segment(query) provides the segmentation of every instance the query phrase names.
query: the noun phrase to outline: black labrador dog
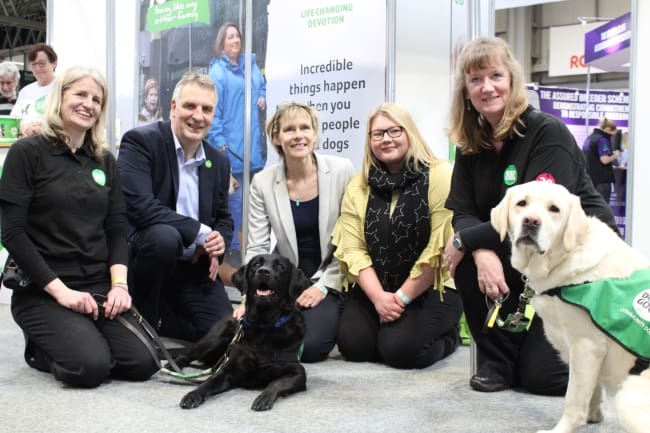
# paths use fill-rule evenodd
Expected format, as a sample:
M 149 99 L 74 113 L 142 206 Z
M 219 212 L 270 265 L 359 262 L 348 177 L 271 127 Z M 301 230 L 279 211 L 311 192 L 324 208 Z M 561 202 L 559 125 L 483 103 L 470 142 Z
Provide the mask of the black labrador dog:
M 226 360 L 208 379 L 182 398 L 180 406 L 185 409 L 197 408 L 208 397 L 238 387 L 264 390 L 254 401 L 252 409 L 256 411 L 270 410 L 278 397 L 306 390 L 306 371 L 299 361 L 299 355 L 305 332 L 304 318 L 295 304 L 297 297 L 311 284 L 300 269 L 296 268 L 287 258 L 273 254 L 256 255 L 247 265 L 240 267 L 232 278 L 233 283 L 246 297 L 246 310 L 240 326 L 233 318 L 225 318 L 215 324 L 206 335 L 175 360 L 181 369 L 196 360 L 213 367 L 222 357 Z M 234 336 L 241 330 L 241 337 L 235 342 Z

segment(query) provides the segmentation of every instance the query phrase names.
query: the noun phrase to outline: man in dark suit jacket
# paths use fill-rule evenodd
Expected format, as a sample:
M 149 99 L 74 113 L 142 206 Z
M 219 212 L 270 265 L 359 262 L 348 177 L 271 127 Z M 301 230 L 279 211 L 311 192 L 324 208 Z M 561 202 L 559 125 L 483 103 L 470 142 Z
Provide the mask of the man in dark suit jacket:
M 217 98 L 216 91 L 210 78 L 206 75 L 189 72 L 183 76 L 174 89 L 171 103 L 170 122 L 157 122 L 130 130 L 122 138 L 118 160 L 129 221 L 132 227 L 129 237 L 131 252 L 129 279 L 134 303 L 146 319 L 156 326 L 162 335 L 192 341 L 198 340 L 220 317 L 232 314 L 232 307 L 218 274 L 220 262 L 232 239 L 233 222 L 228 209 L 228 197 L 230 166 L 227 157 L 203 140 L 211 125 Z

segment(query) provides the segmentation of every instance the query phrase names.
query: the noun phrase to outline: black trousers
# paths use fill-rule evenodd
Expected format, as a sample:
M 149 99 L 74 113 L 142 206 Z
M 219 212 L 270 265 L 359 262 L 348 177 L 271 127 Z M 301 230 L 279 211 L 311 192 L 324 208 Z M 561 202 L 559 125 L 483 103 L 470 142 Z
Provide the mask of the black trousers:
M 611 195 L 612 183 L 600 183 L 595 185 L 596 190 L 597 190 L 601 195 L 607 204 L 609 205 Z
M 380 324 L 378 315 L 371 301 L 358 286 L 353 285 L 345 301 L 339 327 L 338 344 L 339 351 L 348 361 L 365 362 L 382 362 L 392 367 L 405 369 L 416 368 L 424 368 L 447 356 L 457 348 L 459 342 L 458 324 L 462 311 L 461 299 L 454 289 L 447 289 L 442 302 L 438 291 L 428 290 L 407 306 L 402 316 L 395 322 Z
M 340 294 L 330 291 L 328 294 L 316 307 L 302 310 L 302 314 L 304 318 L 306 327 L 303 352 L 301 358 L 301 362 L 317 362 L 325 360 L 335 345 L 339 326 L 339 321 L 343 307 L 343 302 Z
M 167 225 L 153 225 L 135 233 L 131 238 L 131 261 L 129 269 L 129 286 L 136 306 L 144 317 L 164 336 L 190 341 L 196 341 L 206 333 L 212 325 L 224 316 L 232 314 L 232 306 L 221 280 L 211 281 L 208 276 L 209 260 L 204 254 L 195 264 L 181 260 L 183 249 L 182 240 L 177 230 Z
M 25 359 L 30 366 L 39 370 L 52 373 L 55 378 L 72 386 L 85 387 L 96 387 L 109 377 L 120 379 L 139 381 L 148 379 L 158 370 L 158 366 L 145 346 L 135 335 L 116 320 L 109 320 L 101 316 L 95 321 L 91 317 L 74 312 L 58 304 L 54 299 L 44 292 L 34 290 L 23 292 L 14 292 L 12 296 L 11 309 L 14 319 L 24 332 L 26 339 Z M 122 316 L 137 326 L 129 313 Z
M 495 327 L 485 333 L 482 330 L 488 309 L 484 294 L 479 291 L 477 276 L 477 269 L 471 254 L 466 254 L 464 258 L 458 265 L 455 276 L 455 283 L 462 296 L 463 306 L 472 337 L 478 350 L 478 376 L 498 376 L 511 386 L 521 386 L 530 393 L 546 395 L 565 395 L 568 379 L 568 367 L 560 358 L 559 354 L 546 339 L 541 318 L 536 314 L 528 331 L 519 333 L 507 332 Z M 511 267 L 507 253 L 500 254 L 503 265 L 506 281 L 510 289 L 510 294 L 503 306 L 500 314 L 502 318 L 516 311 L 519 297 L 524 288 L 520 273 Z

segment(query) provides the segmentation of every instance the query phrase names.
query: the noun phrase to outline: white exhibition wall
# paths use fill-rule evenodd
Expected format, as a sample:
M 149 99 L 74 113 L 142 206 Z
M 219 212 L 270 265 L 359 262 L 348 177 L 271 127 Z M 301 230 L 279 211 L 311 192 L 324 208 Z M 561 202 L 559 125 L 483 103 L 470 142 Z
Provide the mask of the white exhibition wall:
M 633 247 L 650 257 L 650 202 L 645 194 L 645 188 L 650 182 L 650 171 L 645 168 L 650 160 L 650 148 L 647 144 L 647 128 L 643 127 L 648 118 L 650 111 L 650 83 L 647 78 L 650 74 L 650 51 L 640 47 L 647 47 L 646 43 L 650 43 L 650 28 L 647 24 L 650 19 L 650 3 L 646 0 L 632 0 L 632 17 L 631 64 L 630 81 L 630 143 L 632 143 L 628 181 L 628 202 L 627 213 L 629 217 L 627 238 Z

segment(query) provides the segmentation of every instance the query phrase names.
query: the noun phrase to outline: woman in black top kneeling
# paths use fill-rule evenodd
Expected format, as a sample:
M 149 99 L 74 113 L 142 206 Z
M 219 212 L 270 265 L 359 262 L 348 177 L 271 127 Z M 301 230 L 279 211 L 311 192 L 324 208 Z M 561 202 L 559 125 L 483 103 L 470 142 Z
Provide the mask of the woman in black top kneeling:
M 59 77 L 48 99 L 43 133 L 16 142 L 8 152 L 0 184 L 0 207 L 2 214 L 2 242 L 19 266 L 32 281 L 24 290 L 14 290 L 11 302 L 12 315 L 26 336 L 25 359 L 32 368 L 52 373 L 56 379 L 73 386 L 96 387 L 109 377 L 130 380 L 146 380 L 158 370 L 157 365 L 144 344 L 115 318 L 131 308 L 131 299 L 126 281 L 128 257 L 125 212 L 115 158 L 104 147 L 104 130 L 106 114 L 107 85 L 100 73 L 92 69 L 73 66 Z M 125 320 L 135 320 L 125 313 Z

